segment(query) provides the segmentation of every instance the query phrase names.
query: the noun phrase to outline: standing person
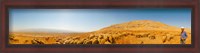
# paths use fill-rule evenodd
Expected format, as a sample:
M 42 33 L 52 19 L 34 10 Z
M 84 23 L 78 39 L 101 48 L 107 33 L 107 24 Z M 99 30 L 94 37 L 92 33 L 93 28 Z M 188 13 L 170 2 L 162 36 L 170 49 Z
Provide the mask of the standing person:
M 180 36 L 181 34 L 181 39 L 180 40 L 181 44 L 185 44 L 185 42 L 187 38 L 187 34 L 184 30 L 184 27 L 181 27 L 181 32 Z

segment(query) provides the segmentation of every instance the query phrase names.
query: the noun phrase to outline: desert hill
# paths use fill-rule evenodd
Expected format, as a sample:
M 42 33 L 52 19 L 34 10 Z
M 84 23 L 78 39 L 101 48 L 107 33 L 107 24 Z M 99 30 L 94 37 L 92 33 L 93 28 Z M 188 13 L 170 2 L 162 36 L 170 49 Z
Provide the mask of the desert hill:
M 148 20 L 136 20 L 138 21 L 133 21 L 119 24 L 112 25 L 109 27 L 103 29 L 106 29 L 108 28 L 121 29 L 125 30 L 128 29 L 126 30 L 139 28 L 148 29 L 160 29 L 160 28 L 164 29 L 169 28 L 174 28 L 172 27 L 167 25 L 159 22 Z
M 102 30 L 110 30 L 114 29 L 123 30 L 169 30 L 176 31 L 180 31 L 180 28 L 174 26 L 170 26 L 166 24 L 160 22 L 149 20 L 135 20 L 137 21 L 132 21 L 118 24 L 112 25 L 108 27 L 101 29 Z M 186 30 L 190 31 L 188 28 Z
M 76 34 L 71 34 L 67 36 L 52 37 L 44 37 L 40 38 L 36 37 L 32 38 L 29 42 L 31 43 L 32 41 L 32 44 L 36 42 L 37 43 L 43 42 L 41 43 L 46 44 L 180 44 L 180 35 L 181 29 L 177 27 L 171 26 L 160 22 L 149 20 L 136 20 L 138 21 L 133 21 L 122 23 L 112 25 L 101 29 L 96 31 L 86 33 Z M 191 44 L 191 29 L 187 28 L 185 31 L 187 32 L 188 37 L 186 41 L 186 44 Z M 50 38 L 51 42 L 49 42 L 49 38 Z M 12 39 L 14 39 L 13 37 Z
M 139 20 L 135 21 L 132 21 L 119 24 L 112 25 L 108 27 L 102 29 L 98 31 L 95 32 L 101 33 L 105 33 L 112 34 L 111 36 L 115 37 L 118 36 L 121 38 L 116 40 L 117 44 L 180 44 L 180 35 L 181 29 L 177 27 L 168 25 L 160 22 L 149 20 Z M 184 30 L 186 31 L 188 35 L 188 39 L 186 40 L 187 44 L 190 44 L 191 42 L 191 29 L 187 28 Z

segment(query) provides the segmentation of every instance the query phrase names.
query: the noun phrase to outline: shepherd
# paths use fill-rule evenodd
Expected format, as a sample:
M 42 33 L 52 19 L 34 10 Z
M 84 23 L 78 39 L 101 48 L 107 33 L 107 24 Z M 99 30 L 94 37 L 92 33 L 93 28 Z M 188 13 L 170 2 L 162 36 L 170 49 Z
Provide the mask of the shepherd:
M 187 34 L 185 30 L 184 32 L 184 27 L 181 27 L 181 35 L 180 33 L 181 37 L 180 42 L 181 44 L 185 44 L 186 38 L 187 40 Z

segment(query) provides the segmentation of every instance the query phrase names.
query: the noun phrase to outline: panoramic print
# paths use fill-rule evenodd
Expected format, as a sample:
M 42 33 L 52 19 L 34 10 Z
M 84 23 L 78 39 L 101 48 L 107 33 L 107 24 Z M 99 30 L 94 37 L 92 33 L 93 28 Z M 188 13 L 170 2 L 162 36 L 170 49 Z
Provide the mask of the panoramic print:
M 191 9 L 189 8 L 134 8 L 132 9 L 9 9 L 9 38 L 8 36 L 9 42 L 7 43 L 12 44 L 67 44 L 120 44 L 191 44 L 191 13 Z

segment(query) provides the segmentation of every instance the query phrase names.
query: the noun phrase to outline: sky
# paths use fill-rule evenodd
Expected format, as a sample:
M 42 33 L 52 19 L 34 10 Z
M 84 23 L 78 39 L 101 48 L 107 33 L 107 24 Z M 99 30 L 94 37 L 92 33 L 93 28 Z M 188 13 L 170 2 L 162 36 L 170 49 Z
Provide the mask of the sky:
M 173 26 L 179 27 L 183 26 L 187 28 L 191 28 L 191 8 L 134 8 L 132 9 L 9 9 L 9 27 L 10 31 L 15 31 L 27 29 L 51 29 L 64 30 L 82 32 L 88 32 L 98 30 L 102 28 L 107 27 L 111 25 L 120 23 L 132 21 L 137 20 L 151 20 L 160 22 Z

